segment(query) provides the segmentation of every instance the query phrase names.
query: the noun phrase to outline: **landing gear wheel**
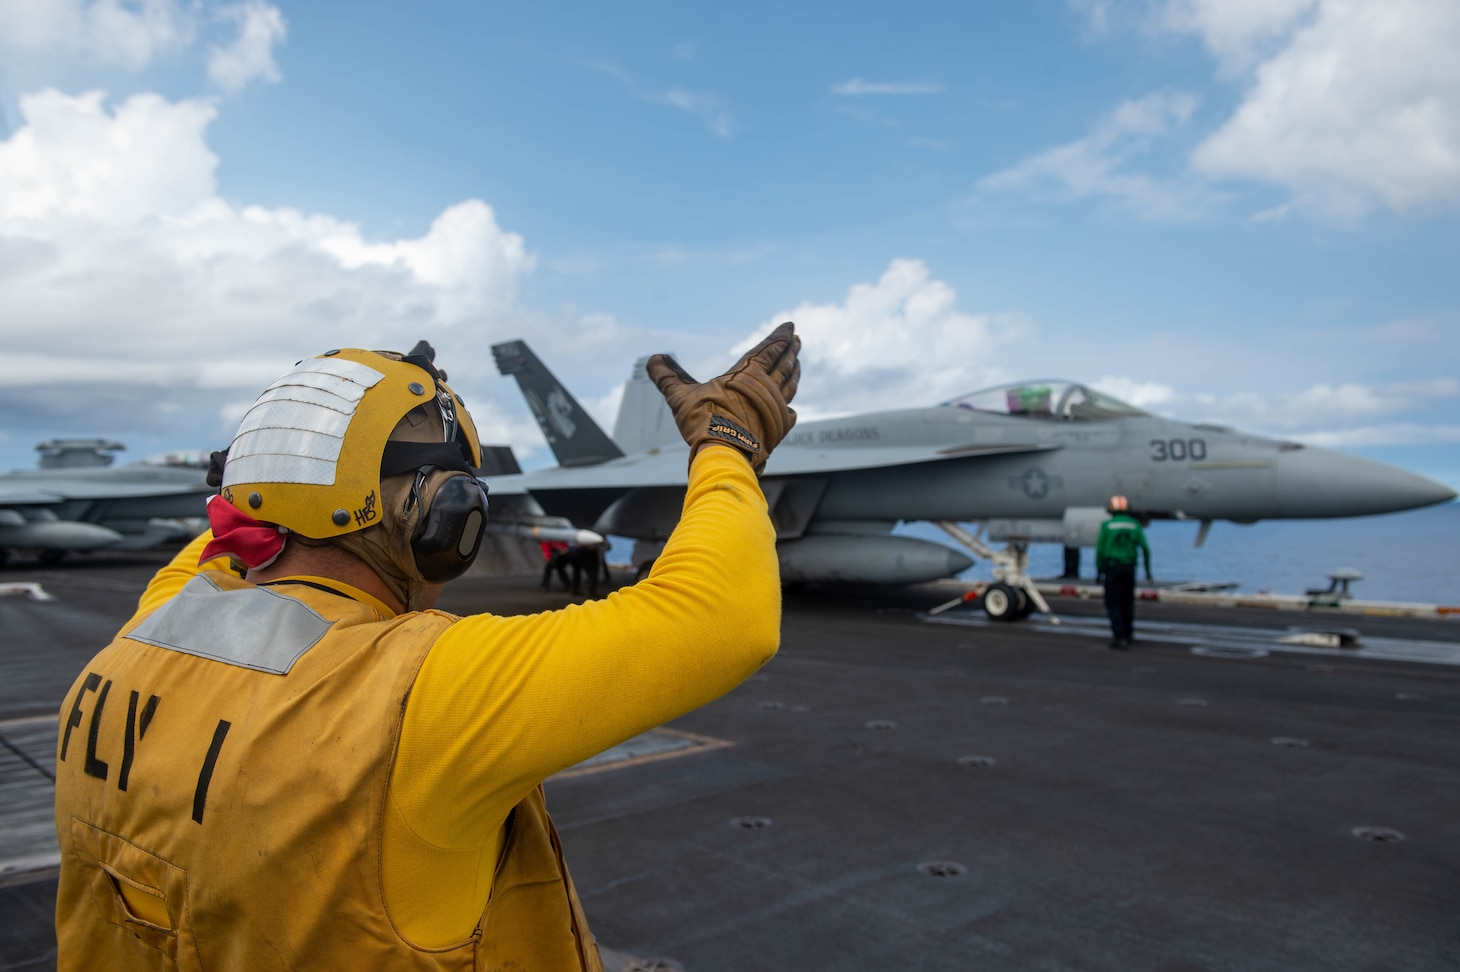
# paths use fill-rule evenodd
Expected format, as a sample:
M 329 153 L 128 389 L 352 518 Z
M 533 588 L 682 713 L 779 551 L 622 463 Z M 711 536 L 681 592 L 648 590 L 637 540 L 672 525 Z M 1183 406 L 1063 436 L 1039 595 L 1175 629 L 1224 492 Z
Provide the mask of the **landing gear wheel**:
M 989 618 L 996 621 L 1012 621 L 1018 616 L 1019 606 L 1019 593 L 1013 588 L 1002 583 L 995 583 L 986 589 L 983 595 L 983 608 Z
M 53 566 L 60 563 L 65 555 L 65 551 L 53 550 L 43 550 L 38 553 L 38 559 L 40 564 L 44 566 Z
M 1015 590 L 1018 602 L 1017 610 L 1014 615 L 1014 620 L 1021 620 L 1027 618 L 1037 609 L 1033 600 L 1024 588 L 1019 588 Z

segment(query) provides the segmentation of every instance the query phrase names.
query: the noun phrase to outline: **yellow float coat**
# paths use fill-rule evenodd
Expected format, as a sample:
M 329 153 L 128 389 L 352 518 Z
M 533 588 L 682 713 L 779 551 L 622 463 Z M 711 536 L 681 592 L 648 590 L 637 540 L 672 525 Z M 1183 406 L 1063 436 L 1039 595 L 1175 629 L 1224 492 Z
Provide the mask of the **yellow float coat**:
M 778 643 L 779 589 L 772 530 L 757 481 L 742 457 L 721 446 L 696 457 L 680 525 L 646 581 L 597 601 L 529 617 L 457 616 L 431 611 L 395 616 L 377 599 L 327 578 L 293 578 L 259 588 L 225 573 L 193 567 L 206 535 L 158 573 L 122 634 L 78 677 L 61 710 L 56 814 L 63 859 L 57 914 L 61 968 L 202 968 L 596 968 L 597 958 L 537 787 L 545 777 L 720 696 L 769 659 Z M 280 634 L 252 638 L 266 649 L 258 669 L 208 654 L 209 631 L 180 636 L 167 624 L 229 597 L 278 622 Z M 279 646 L 310 638 L 324 632 L 295 658 L 276 657 Z

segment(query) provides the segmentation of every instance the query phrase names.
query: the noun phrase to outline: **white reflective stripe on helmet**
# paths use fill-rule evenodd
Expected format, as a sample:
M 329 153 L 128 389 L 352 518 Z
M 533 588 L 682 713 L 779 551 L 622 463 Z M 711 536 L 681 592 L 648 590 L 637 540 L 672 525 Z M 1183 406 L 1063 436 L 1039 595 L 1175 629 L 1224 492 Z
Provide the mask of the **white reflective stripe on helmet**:
M 384 378 L 383 373 L 364 364 L 340 358 L 310 358 L 303 361 L 271 384 L 269 389 L 292 384 L 319 388 L 355 401 L 363 397 L 365 391 Z
M 255 457 L 269 455 L 296 455 L 308 458 L 333 461 L 338 459 L 343 441 L 337 436 L 306 430 L 287 428 L 263 428 L 240 434 L 235 438 L 233 447 L 241 457 Z
M 224 487 L 239 483 L 295 483 L 313 485 L 333 485 L 336 476 L 337 462 L 333 460 L 323 460 L 300 456 L 269 454 L 234 459 L 231 455 L 226 464 Z
M 346 398 L 332 392 L 302 384 L 291 384 L 269 388 L 256 399 L 255 405 L 281 400 L 309 402 L 344 413 L 350 412 L 354 407 L 357 399 Z
M 344 435 L 354 411 L 353 406 L 349 412 L 341 412 L 307 400 L 286 398 L 256 404 L 249 409 L 240 423 L 238 435 L 263 429 L 299 429 L 340 437 Z
M 336 480 L 337 463 L 347 429 L 365 392 L 383 379 L 384 373 L 357 362 L 331 358 L 308 358 L 269 386 L 244 416 L 229 451 L 223 479 L 223 486 L 245 483 L 293 483 L 332 486 Z

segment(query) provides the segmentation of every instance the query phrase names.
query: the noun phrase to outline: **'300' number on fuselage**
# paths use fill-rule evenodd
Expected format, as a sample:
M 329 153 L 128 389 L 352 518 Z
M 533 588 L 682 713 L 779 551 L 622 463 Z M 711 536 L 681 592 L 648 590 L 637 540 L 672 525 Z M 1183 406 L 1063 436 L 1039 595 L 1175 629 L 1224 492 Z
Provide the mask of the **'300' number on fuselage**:
M 1204 439 L 1195 438 L 1187 440 L 1180 439 L 1162 440 L 1150 440 L 1151 453 L 1150 458 L 1155 461 L 1184 461 L 1188 459 L 1195 461 L 1205 460 L 1207 456 L 1207 447 Z

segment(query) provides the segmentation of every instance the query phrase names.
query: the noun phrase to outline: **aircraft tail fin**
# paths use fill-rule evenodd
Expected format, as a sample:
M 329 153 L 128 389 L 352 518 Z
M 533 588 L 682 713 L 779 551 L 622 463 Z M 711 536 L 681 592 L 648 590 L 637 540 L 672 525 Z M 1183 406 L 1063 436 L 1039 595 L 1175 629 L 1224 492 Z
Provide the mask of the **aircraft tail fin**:
M 478 471 L 481 476 L 487 477 L 522 474 L 521 468 L 510 445 L 497 445 L 481 444 L 482 464 Z
M 637 453 L 664 446 L 682 444 L 683 440 L 666 401 L 650 379 L 645 369 L 648 355 L 636 361 L 624 392 L 614 429 L 613 438 L 626 453 Z
M 528 347 L 525 342 L 519 340 L 493 345 L 492 351 L 500 373 L 514 377 L 559 464 L 563 466 L 585 466 L 601 463 L 624 454 Z

